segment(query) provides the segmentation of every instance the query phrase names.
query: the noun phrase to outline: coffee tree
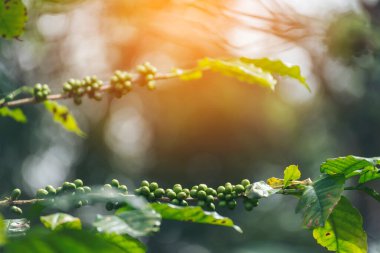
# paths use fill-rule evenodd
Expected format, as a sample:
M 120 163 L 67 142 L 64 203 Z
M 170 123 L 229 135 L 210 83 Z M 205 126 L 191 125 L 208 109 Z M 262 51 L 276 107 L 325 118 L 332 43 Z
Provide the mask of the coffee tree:
M 367 186 L 368 182 L 380 179 L 380 158 L 367 158 L 355 156 L 326 159 L 320 166 L 320 177 L 315 179 L 303 178 L 297 165 L 290 165 L 285 168 L 283 177 L 271 177 L 265 181 L 256 181 L 251 178 L 235 182 L 225 182 L 211 186 L 201 183 L 194 185 L 183 185 L 179 182 L 171 187 L 164 186 L 164 182 L 150 182 L 143 180 L 138 188 L 133 189 L 116 179 L 101 186 L 88 186 L 80 178 L 58 186 L 49 185 L 38 190 L 33 198 L 27 199 L 23 198 L 22 190 L 17 188 L 9 191 L 6 197 L 0 201 L 1 210 L 9 211 L 21 217 L 14 219 L 0 218 L 0 248 L 6 252 L 66 252 L 69 247 L 69 252 L 146 252 L 146 247 L 139 238 L 153 235 L 159 231 L 162 220 L 171 220 L 229 227 L 242 234 L 244 229 L 235 224 L 231 219 L 218 214 L 218 210 L 226 208 L 232 210 L 241 204 L 248 213 L 258 207 L 260 202 L 276 194 L 299 199 L 295 210 L 302 215 L 304 228 L 311 231 L 317 243 L 331 251 L 343 253 L 367 252 L 367 238 L 360 213 L 343 194 L 346 191 L 359 191 L 369 195 L 376 201 L 380 201 L 380 195 L 373 189 Z M 21 123 L 27 123 L 27 118 L 22 110 L 23 106 L 44 106 L 53 119 L 65 129 L 81 137 L 86 136 L 67 107 L 56 101 L 71 99 L 78 106 L 90 99 L 98 101 L 107 96 L 122 98 L 137 89 L 156 90 L 156 82 L 164 82 L 169 79 L 178 79 L 184 82 L 202 78 L 204 73 L 210 71 L 251 84 L 259 85 L 274 90 L 279 77 L 286 77 L 298 80 L 301 85 L 310 90 L 298 66 L 289 66 L 281 61 L 266 58 L 256 59 L 242 57 L 225 59 L 205 58 L 200 60 L 190 69 L 173 68 L 170 73 L 162 73 L 148 62 L 139 65 L 133 70 L 118 70 L 107 80 L 101 80 L 95 76 L 70 79 L 63 83 L 61 91 L 54 93 L 48 84 L 39 83 L 32 86 L 25 86 L 10 92 L 0 100 L 0 116 L 9 117 Z M 22 34 L 27 17 L 25 8 L 21 0 L 0 1 L 0 33 L 5 39 L 16 38 Z M 109 215 L 99 215 L 89 223 L 71 215 L 73 210 L 87 206 L 100 206 L 109 211 Z M 38 217 L 39 222 L 30 223 Z

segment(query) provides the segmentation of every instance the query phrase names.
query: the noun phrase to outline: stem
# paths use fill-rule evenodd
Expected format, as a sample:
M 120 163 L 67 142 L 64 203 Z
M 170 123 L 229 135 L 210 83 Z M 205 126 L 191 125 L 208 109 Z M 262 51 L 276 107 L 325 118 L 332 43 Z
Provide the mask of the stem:
M 23 105 L 34 104 L 41 103 L 37 101 L 36 101 L 34 97 L 30 97 L 28 98 L 24 98 L 10 101 L 6 101 L 6 98 L 1 99 L 0 102 L 0 108 L 3 107 L 15 107 Z M 161 73 L 154 75 L 154 80 L 158 81 L 159 80 L 165 80 L 175 78 L 179 76 L 179 74 L 175 73 L 169 73 L 159 74 Z M 62 100 L 70 98 L 68 94 L 62 93 L 58 93 L 56 94 L 48 95 L 47 100 Z M 24 86 L 10 93 L 7 97 L 9 96 L 13 96 L 14 97 L 18 95 L 23 92 L 27 91 L 29 92 L 31 88 L 29 87 Z M 143 75 L 137 74 L 136 73 L 132 81 L 135 83 L 142 83 L 143 81 Z M 101 87 L 100 90 L 102 93 L 106 92 L 112 88 L 110 84 L 107 83 Z

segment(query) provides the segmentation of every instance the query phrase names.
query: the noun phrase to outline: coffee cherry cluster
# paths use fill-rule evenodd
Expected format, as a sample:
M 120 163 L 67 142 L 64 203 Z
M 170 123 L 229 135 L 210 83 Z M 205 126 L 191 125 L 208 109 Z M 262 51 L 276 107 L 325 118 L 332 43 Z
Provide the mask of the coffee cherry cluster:
M 41 84 L 39 83 L 35 85 L 33 89 L 33 93 L 34 97 L 37 102 L 41 102 L 46 100 L 48 96 L 51 92 L 51 91 L 48 85 L 46 84 Z
M 21 195 L 21 190 L 17 188 L 13 190 L 9 199 L 11 201 L 13 201 L 18 200 Z M 11 204 L 10 209 L 11 211 L 16 214 L 21 215 L 22 213 L 22 209 L 19 207 L 12 205 Z
M 128 193 L 128 189 L 126 185 L 120 184 L 118 180 L 113 178 L 110 184 L 105 184 L 102 188 L 103 191 L 114 191 L 118 192 L 123 195 L 127 195 Z M 125 202 L 121 201 L 117 200 L 119 201 L 108 201 L 105 205 L 106 210 L 110 211 L 120 208 L 126 204 Z
M 156 83 L 154 79 L 157 73 L 157 69 L 148 62 L 143 63 L 145 64 L 139 65 L 138 64 L 137 68 L 138 73 L 142 76 L 142 81 L 141 85 L 143 86 L 147 86 L 149 90 L 154 90 L 156 87 Z
M 131 73 L 126 72 L 122 71 L 116 71 L 112 77 L 110 83 L 111 86 L 110 93 L 114 95 L 115 97 L 120 98 L 124 95 L 126 95 L 132 88 L 132 81 L 133 77 Z
M 69 194 L 77 196 L 80 200 L 78 200 L 75 204 L 74 202 L 74 207 L 78 208 L 82 206 L 87 205 L 89 204 L 87 199 L 83 198 L 84 199 L 79 198 L 92 191 L 90 187 L 84 185 L 82 180 L 81 179 L 77 179 L 72 182 L 65 182 L 60 186 L 56 188 L 52 187 L 54 186 L 49 185 L 44 188 L 38 189 L 36 193 L 36 198 L 39 199 L 49 199 L 53 201 L 55 197 L 61 196 L 67 194 Z
M 71 79 L 64 83 L 63 87 L 64 93 L 69 95 L 69 97 L 73 97 L 74 103 L 79 106 L 82 102 L 82 98 L 87 94 L 88 97 L 95 100 L 100 101 L 102 98 L 102 93 L 100 90 L 103 85 L 103 81 L 99 80 L 96 76 L 88 76 L 83 79 L 84 80 Z
M 155 182 L 150 183 L 146 180 L 142 180 L 140 187 L 135 190 L 135 194 L 144 197 L 151 202 L 159 201 L 164 202 L 169 202 L 172 204 L 180 206 L 188 206 L 190 201 L 206 210 L 213 211 L 216 209 L 216 205 L 222 207 L 226 207 L 232 210 L 236 208 L 238 198 L 242 198 L 245 209 L 251 211 L 254 207 L 258 205 L 258 199 L 250 199 L 245 196 L 245 192 L 250 185 L 250 181 L 247 179 L 243 179 L 240 184 L 232 185 L 234 184 L 229 183 L 219 186 L 215 189 L 204 184 L 195 185 L 190 190 L 187 188 L 183 188 L 180 184 L 176 184 L 171 188 L 165 190 L 162 188 Z

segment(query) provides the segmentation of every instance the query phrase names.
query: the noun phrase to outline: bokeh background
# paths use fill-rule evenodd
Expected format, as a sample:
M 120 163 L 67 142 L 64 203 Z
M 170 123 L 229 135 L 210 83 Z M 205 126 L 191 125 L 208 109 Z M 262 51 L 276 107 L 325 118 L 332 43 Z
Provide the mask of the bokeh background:
M 75 0 L 28 0 L 29 18 L 25 34 L 18 40 L 10 41 L 0 40 L 0 94 L 4 95 L 20 86 L 41 82 L 50 84 L 57 93 L 65 80 L 94 74 L 103 79 L 109 78 L 116 69 L 129 70 L 148 60 L 162 72 L 169 71 L 173 67 L 193 67 L 198 59 L 205 57 L 245 56 L 254 58 L 267 56 L 300 66 L 312 89 L 311 94 L 294 80 L 282 79 L 274 92 L 257 86 L 244 84 L 215 74 L 207 74 L 203 80 L 189 82 L 162 81 L 154 92 L 137 90 L 120 99 L 105 98 L 102 102 L 87 101 L 79 107 L 68 101 L 62 102 L 71 108 L 87 138 L 81 138 L 65 131 L 53 122 L 49 114 L 39 105 L 24 107 L 29 120 L 24 126 L 6 118 L 0 118 L 0 191 L 4 195 L 16 186 L 31 196 L 39 188 L 49 184 L 56 186 L 67 180 L 82 178 L 89 185 L 103 184 L 116 176 L 132 188 L 142 179 L 155 180 L 167 188 L 176 183 L 187 185 L 202 183 L 215 186 L 228 181 L 235 183 L 245 178 L 257 181 L 273 176 L 281 177 L 284 167 L 290 164 L 299 164 L 305 178 L 318 176 L 320 163 L 327 158 L 352 154 L 371 157 L 380 155 L 380 142 L 377 135 L 380 128 L 380 58 L 380 5 L 378 1 L 338 0 L 321 1 L 313 0 L 259 1 L 138 0 L 79 1 Z M 311 232 L 301 229 L 301 218 L 293 212 L 297 200 L 288 197 L 276 196 L 271 199 L 262 201 L 260 207 L 249 213 L 241 209 L 220 212 L 231 217 L 245 230 L 243 235 L 226 228 L 171 222 L 165 222 L 159 234 L 145 239 L 151 252 L 205 253 L 218 252 L 222 253 L 325 252 L 312 239 Z M 380 205 L 366 196 L 353 193 L 350 197 L 363 214 L 371 253 L 380 252 Z

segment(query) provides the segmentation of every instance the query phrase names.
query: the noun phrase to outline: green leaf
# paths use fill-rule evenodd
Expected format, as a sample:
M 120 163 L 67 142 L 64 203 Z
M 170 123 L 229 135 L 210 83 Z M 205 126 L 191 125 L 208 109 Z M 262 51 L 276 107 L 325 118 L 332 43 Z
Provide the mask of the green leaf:
M 7 236 L 10 237 L 24 236 L 29 229 L 30 229 L 30 223 L 28 219 L 23 218 L 21 219 L 8 219 L 4 220 L 5 227 Z
M 322 164 L 320 170 L 323 174 L 324 173 L 332 175 L 339 174 L 344 174 L 346 178 L 349 178 L 358 175 L 364 176 L 360 178 L 360 182 L 363 183 L 379 178 L 377 174 L 379 170 L 375 167 L 380 161 L 378 157 L 371 158 L 367 158 L 349 155 L 351 156 L 341 157 L 329 159 Z
M 0 247 L 6 243 L 6 228 L 5 223 L 1 214 L 0 215 Z
M 0 116 L 6 117 L 10 117 L 16 121 L 22 123 L 26 123 L 27 121 L 27 119 L 25 115 L 21 109 L 19 108 L 14 109 L 10 109 L 7 107 L 4 107 L 0 108 Z M 0 2 L 2 2 L 1 0 Z
M 367 168 L 367 171 L 362 174 L 359 179 L 359 183 L 363 184 L 369 181 L 375 180 L 380 178 L 380 170 L 378 168 L 374 167 Z
M 313 235 L 319 244 L 325 247 L 330 251 L 334 251 L 338 253 L 367 253 L 367 237 L 365 232 L 363 229 L 363 223 L 362 218 L 358 210 L 353 207 L 349 201 L 343 196 L 328 219 L 324 227 L 318 227 L 313 230 Z
M 133 210 L 129 207 L 125 207 L 117 210 L 116 212 L 116 216 L 101 216 L 94 224 L 98 231 L 111 232 L 126 233 L 134 237 L 138 237 L 148 235 L 159 230 L 161 223 L 161 215 L 154 210 L 150 208 L 141 209 Z M 111 223 L 115 227 L 110 226 Z M 124 224 L 120 222 L 123 220 Z M 107 226 L 107 222 L 109 223 Z
M 296 208 L 296 212 L 302 212 L 304 219 L 303 224 L 309 228 L 313 227 L 324 226 L 326 221 L 333 210 L 335 206 L 338 202 L 340 198 L 344 188 L 345 179 L 343 175 L 339 174 L 337 175 L 324 175 L 310 186 L 306 186 L 306 188 Z
M 120 235 L 116 233 L 103 233 L 98 236 L 102 238 L 106 241 L 116 246 L 117 246 L 123 250 L 127 253 L 145 253 L 146 251 L 146 246 L 140 241 L 139 240 L 128 235 Z
M 49 229 L 53 230 L 69 229 L 73 229 L 80 230 L 82 227 L 80 219 L 64 213 L 57 213 L 46 216 L 41 216 L 40 219 L 44 226 Z
M 46 108 L 53 116 L 54 121 L 58 123 L 68 131 L 76 134 L 81 137 L 85 137 L 86 135 L 79 127 L 74 117 L 66 106 L 61 105 L 56 102 L 52 101 L 45 101 L 44 103 Z
M 253 84 L 257 84 L 262 86 L 267 87 L 273 90 L 277 82 L 274 78 L 271 73 L 259 68 L 253 64 L 243 62 L 239 59 L 225 60 L 214 59 L 208 58 L 204 58 L 198 62 L 198 67 L 205 70 L 210 69 L 213 71 L 218 72 L 224 75 L 233 77 L 241 81 Z
M 1 36 L 7 39 L 20 37 L 19 36 L 23 33 L 27 19 L 27 11 L 25 6 L 21 0 L 2 0 L 0 3 L 0 36 Z
M 200 207 L 194 207 L 196 206 L 188 207 L 181 207 L 172 205 L 170 204 L 154 203 L 150 205 L 159 213 L 160 213 L 163 219 L 192 222 L 206 224 L 225 226 L 234 228 L 238 232 L 242 233 L 241 228 L 235 225 L 231 219 L 221 216 L 215 212 L 209 212 L 205 211 Z
M 287 187 L 291 181 L 296 180 L 297 180 L 301 177 L 301 173 L 297 165 L 289 165 L 284 171 L 284 187 Z
M 126 253 L 145 252 L 143 247 L 139 247 L 135 239 L 114 234 L 110 235 L 91 233 L 85 230 L 69 230 L 53 231 L 53 232 L 46 230 L 35 230 L 23 237 L 19 237 L 12 240 L 5 246 L 5 253 L 23 252 L 24 253 L 45 253 L 66 252 L 89 253 Z
M 293 78 L 297 80 L 305 87 L 310 91 L 310 88 L 306 81 L 305 77 L 301 75 L 301 71 L 299 66 L 290 66 L 286 65 L 283 61 L 279 60 L 271 60 L 267 58 L 256 59 L 252 59 L 243 57 L 240 60 L 245 63 L 250 63 L 270 73 Z

